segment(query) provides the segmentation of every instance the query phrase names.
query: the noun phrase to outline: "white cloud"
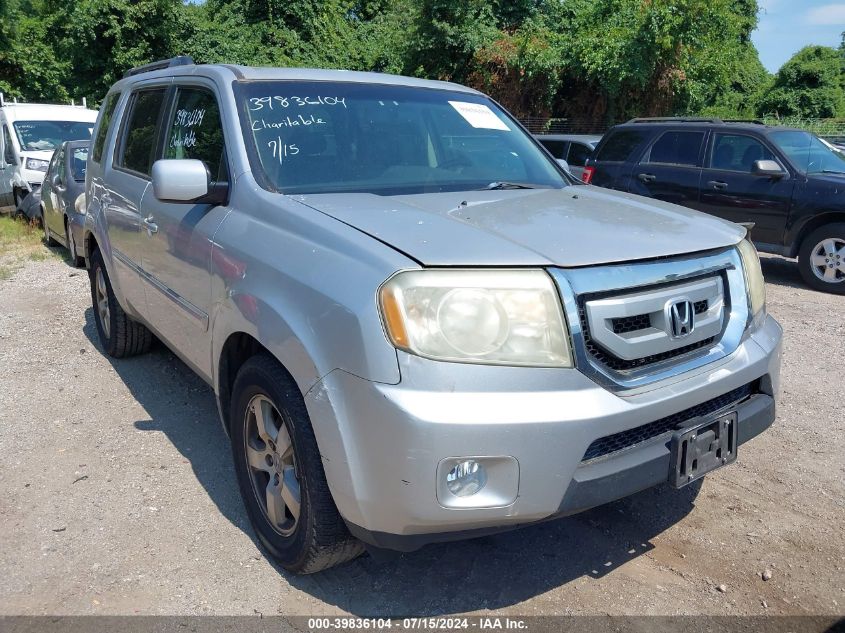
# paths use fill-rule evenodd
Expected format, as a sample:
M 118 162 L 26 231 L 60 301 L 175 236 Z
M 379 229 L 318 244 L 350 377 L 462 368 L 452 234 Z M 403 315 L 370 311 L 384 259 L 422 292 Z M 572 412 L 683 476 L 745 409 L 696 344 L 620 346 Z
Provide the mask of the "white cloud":
M 809 25 L 822 26 L 845 25 L 845 4 L 840 3 L 838 4 L 832 4 L 824 5 L 814 8 L 807 12 L 805 19 L 805 23 Z

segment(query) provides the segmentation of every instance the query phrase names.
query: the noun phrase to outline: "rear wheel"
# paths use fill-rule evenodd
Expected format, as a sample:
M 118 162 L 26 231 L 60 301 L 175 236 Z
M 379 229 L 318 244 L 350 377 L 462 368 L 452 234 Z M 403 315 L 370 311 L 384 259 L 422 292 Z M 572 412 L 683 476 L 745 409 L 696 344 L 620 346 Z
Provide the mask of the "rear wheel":
M 240 489 L 250 520 L 261 542 L 283 567 L 291 572 L 304 574 L 317 572 L 353 559 L 363 552 L 363 545 L 349 533 L 330 494 L 315 437 L 299 390 L 276 360 L 264 353 L 248 360 L 239 371 L 233 387 L 230 417 L 233 456 Z
M 806 283 L 817 290 L 838 294 L 845 294 L 845 223 L 833 223 L 821 227 L 815 230 L 806 237 L 802 243 L 799 253 L 799 270 Z
M 78 254 L 74 233 L 67 218 L 65 218 L 65 237 L 71 263 L 74 267 L 79 267 L 84 264 L 84 260 Z
M 95 250 L 91 257 L 91 268 L 89 272 L 95 323 L 102 346 L 108 355 L 118 358 L 132 356 L 146 352 L 150 349 L 153 339 L 152 334 L 144 325 L 133 320 L 124 312 L 115 296 L 99 250 Z

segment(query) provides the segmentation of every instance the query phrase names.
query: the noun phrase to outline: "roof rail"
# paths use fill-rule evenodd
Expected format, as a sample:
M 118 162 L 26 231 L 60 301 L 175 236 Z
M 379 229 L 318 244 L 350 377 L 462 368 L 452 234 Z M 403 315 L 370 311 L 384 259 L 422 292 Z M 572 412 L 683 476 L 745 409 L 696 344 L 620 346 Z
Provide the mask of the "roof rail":
M 690 117 L 639 117 L 627 121 L 628 124 L 637 123 L 711 123 L 723 123 L 723 120 L 718 118 Z
M 191 56 L 183 55 L 167 59 L 158 61 L 136 67 L 126 71 L 123 76 L 124 78 L 156 70 L 178 66 L 193 65 L 195 62 Z
M 764 121 L 757 119 L 725 119 L 724 122 L 727 123 L 742 123 L 762 125 L 767 125 Z

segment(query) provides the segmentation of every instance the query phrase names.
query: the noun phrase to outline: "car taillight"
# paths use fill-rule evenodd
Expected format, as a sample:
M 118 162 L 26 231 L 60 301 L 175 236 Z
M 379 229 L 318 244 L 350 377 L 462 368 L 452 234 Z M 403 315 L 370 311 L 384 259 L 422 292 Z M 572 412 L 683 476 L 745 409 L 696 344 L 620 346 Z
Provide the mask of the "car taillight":
M 588 166 L 583 169 L 582 175 L 582 181 L 587 184 L 590 184 L 596 167 Z

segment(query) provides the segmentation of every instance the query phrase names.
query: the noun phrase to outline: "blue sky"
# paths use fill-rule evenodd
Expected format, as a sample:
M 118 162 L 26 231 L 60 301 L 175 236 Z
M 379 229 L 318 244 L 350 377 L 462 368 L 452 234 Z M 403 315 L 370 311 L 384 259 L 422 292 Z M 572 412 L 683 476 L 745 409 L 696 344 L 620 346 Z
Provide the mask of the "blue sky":
M 761 61 L 770 72 L 775 72 L 796 52 L 806 45 L 815 44 L 838 47 L 841 41 L 841 34 L 845 29 L 845 2 L 833 3 L 828 0 L 758 0 L 760 8 L 758 29 L 752 34 L 752 39 L 760 54 Z

